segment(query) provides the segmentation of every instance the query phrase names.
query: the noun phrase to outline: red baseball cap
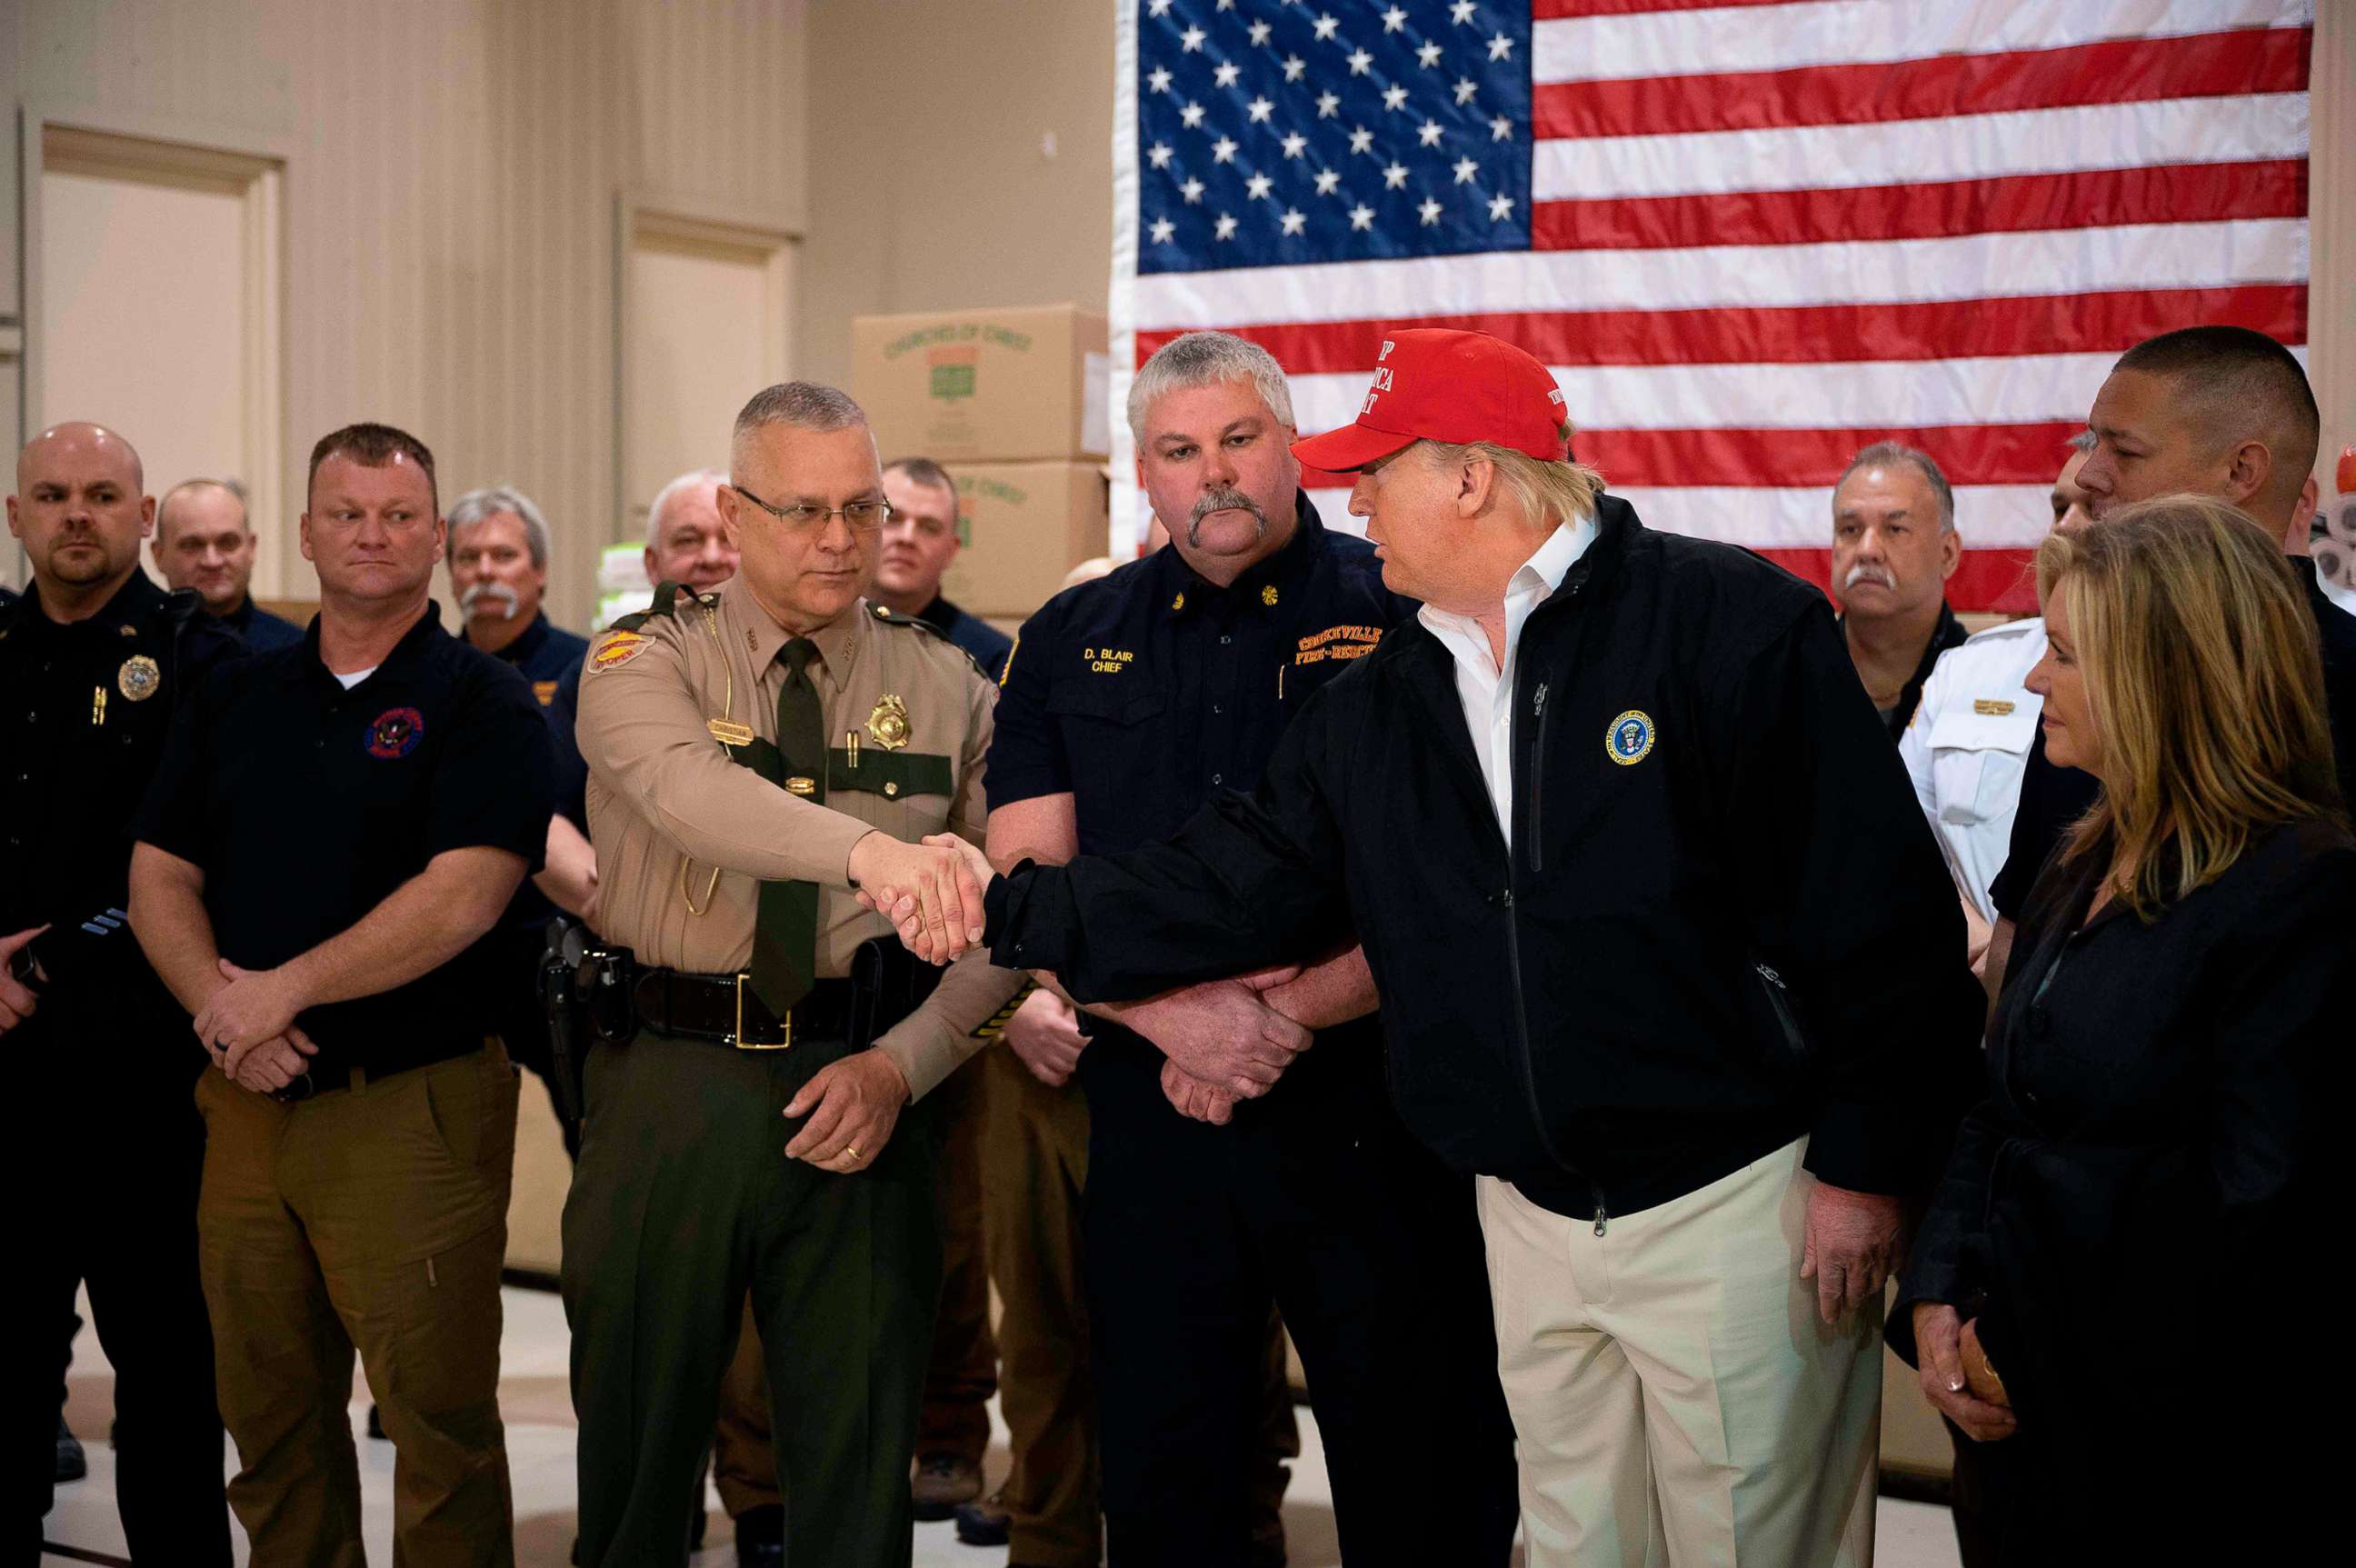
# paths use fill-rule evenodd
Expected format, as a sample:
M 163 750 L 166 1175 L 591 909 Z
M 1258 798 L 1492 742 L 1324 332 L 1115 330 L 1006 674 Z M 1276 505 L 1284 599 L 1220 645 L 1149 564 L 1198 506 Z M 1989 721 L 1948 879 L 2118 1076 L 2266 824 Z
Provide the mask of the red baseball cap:
M 1307 467 L 1338 473 L 1356 469 L 1425 438 L 1456 445 L 1485 440 L 1549 462 L 1569 457 L 1564 399 L 1547 369 L 1530 354 L 1494 336 L 1469 330 L 1415 328 L 1386 333 L 1370 388 L 1355 424 L 1292 443 L 1291 451 Z

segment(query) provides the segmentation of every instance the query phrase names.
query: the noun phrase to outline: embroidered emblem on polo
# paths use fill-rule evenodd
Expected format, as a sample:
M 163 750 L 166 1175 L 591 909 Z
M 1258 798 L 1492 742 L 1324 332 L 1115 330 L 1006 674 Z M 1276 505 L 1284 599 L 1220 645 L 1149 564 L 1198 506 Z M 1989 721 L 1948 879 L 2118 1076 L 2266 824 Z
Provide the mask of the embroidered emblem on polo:
M 1655 741 L 1654 721 L 1642 710 L 1628 710 L 1616 716 L 1608 727 L 1605 737 L 1607 753 L 1614 763 L 1622 766 L 1631 766 L 1644 759 L 1652 748 Z
M 414 749 L 420 739 L 424 726 L 422 714 L 414 707 L 404 706 L 387 710 L 370 724 L 367 743 L 368 754 L 380 759 L 397 759 L 406 756 Z

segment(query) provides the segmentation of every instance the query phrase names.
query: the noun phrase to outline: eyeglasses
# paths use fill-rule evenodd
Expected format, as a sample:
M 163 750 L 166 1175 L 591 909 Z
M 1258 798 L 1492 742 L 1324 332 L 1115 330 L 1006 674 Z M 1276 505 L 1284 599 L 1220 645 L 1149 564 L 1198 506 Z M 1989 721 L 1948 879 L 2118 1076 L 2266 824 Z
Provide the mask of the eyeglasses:
M 893 514 L 889 502 L 880 499 L 857 500 L 838 508 L 826 508 L 805 503 L 781 508 L 771 504 L 732 482 L 729 487 L 746 500 L 799 532 L 819 528 L 838 513 L 854 532 L 866 532 L 879 528 Z

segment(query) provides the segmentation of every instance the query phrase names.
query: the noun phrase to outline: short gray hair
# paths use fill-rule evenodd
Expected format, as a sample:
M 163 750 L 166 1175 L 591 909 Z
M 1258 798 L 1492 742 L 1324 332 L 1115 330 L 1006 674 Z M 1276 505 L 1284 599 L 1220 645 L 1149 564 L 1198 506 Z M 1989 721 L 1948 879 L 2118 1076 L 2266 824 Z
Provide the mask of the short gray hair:
M 1904 465 L 1917 469 L 1933 496 L 1942 532 L 1953 532 L 1956 527 L 1953 489 L 1934 460 L 1922 451 L 1897 441 L 1881 441 L 1863 448 L 1850 461 L 1834 486 L 1835 496 L 1848 478 L 1862 468 Z
M 460 535 L 466 530 L 498 514 L 510 513 L 519 518 L 524 526 L 530 560 L 535 569 L 546 569 L 550 554 L 550 533 L 545 519 L 535 504 L 524 494 L 511 486 L 500 485 L 470 489 L 456 499 L 446 515 L 450 549 L 455 553 Z
M 1142 446 L 1146 415 L 1155 401 L 1173 391 L 1237 381 L 1249 381 L 1276 419 L 1287 427 L 1296 424 L 1287 377 L 1280 365 L 1264 347 L 1226 332 L 1200 330 L 1184 333 L 1156 350 L 1138 371 L 1128 393 L 1127 416 L 1134 442 Z
M 867 423 L 862 408 L 847 394 L 835 388 L 814 382 L 791 381 L 773 385 L 755 394 L 741 409 L 732 433 L 738 437 L 762 427 L 779 423 L 816 432 L 831 432 Z
M 682 474 L 668 482 L 654 497 L 648 513 L 647 542 L 649 547 L 659 547 L 661 519 L 671 503 L 681 496 L 700 487 L 718 487 L 729 483 L 728 475 L 719 469 L 702 468 Z

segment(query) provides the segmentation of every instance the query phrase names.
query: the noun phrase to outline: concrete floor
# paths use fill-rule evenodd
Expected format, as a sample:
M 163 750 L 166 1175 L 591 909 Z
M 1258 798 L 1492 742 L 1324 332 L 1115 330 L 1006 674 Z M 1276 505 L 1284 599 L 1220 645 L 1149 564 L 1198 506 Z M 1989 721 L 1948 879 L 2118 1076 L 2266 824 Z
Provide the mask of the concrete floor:
M 543 1292 L 506 1291 L 501 1391 L 517 1514 L 517 1559 L 519 1568 L 564 1568 L 573 1535 L 574 1431 L 566 1382 L 567 1335 L 558 1299 Z M 112 1374 L 91 1330 L 86 1326 L 75 1348 L 67 1415 L 89 1453 L 89 1477 L 59 1487 L 45 1532 L 49 1541 L 118 1561 L 125 1550 L 112 1504 L 112 1457 L 104 1438 L 111 1412 Z M 1302 1449 L 1284 1509 L 1291 1568 L 1333 1568 L 1340 1561 L 1320 1438 L 1312 1416 L 1301 1412 Z M 1879 1507 L 1878 1563 L 1884 1568 L 1955 1568 L 1958 1559 L 1945 1509 L 1884 1498 Z M 392 1450 L 388 1444 L 360 1441 L 367 1544 L 376 1563 L 391 1563 Z M 948 1522 L 917 1526 L 915 1556 L 917 1568 L 1001 1568 L 1002 1550 L 964 1547 Z M 707 1548 L 696 1560 L 697 1568 L 732 1568 L 728 1520 L 712 1498 Z M 1005 1434 L 992 1406 L 994 1435 L 988 1477 L 993 1485 L 1006 1466 Z M 364 1423 L 368 1400 L 356 1382 L 353 1421 Z M 41 1563 L 62 1567 L 77 1560 L 49 1553 Z M 242 1536 L 238 1535 L 238 1562 L 247 1561 Z

